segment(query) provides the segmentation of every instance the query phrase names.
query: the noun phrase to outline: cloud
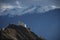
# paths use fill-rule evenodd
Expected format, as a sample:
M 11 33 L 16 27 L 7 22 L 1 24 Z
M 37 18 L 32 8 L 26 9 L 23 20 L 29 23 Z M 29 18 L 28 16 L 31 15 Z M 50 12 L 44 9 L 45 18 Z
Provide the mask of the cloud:
M 18 8 L 22 8 L 20 2 L 18 1 L 16 1 L 16 4 Z
M 16 1 L 16 5 L 6 4 L 7 3 L 2 3 L 0 8 L 0 12 L 3 12 L 7 9 L 11 9 L 18 8 L 22 8 L 22 6 L 18 3 L 20 2 Z
M 16 7 L 8 4 L 4 4 L 4 6 L 2 3 L 1 8 L 2 9 L 8 9 L 6 8 L 11 9 L 13 8 Z
M 4 12 L 6 9 L 10 9 L 15 8 L 11 5 L 6 4 L 2 4 L 0 8 L 1 11 L 0 12 Z

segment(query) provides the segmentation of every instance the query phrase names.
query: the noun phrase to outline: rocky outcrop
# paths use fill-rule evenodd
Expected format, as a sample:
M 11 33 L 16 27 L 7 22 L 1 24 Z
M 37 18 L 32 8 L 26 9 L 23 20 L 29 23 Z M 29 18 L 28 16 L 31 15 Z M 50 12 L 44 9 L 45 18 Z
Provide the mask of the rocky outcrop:
M 44 39 L 37 36 L 36 34 L 29 30 L 30 29 L 21 25 L 18 25 L 10 24 L 5 28 L 0 28 L 0 40 L 44 40 Z

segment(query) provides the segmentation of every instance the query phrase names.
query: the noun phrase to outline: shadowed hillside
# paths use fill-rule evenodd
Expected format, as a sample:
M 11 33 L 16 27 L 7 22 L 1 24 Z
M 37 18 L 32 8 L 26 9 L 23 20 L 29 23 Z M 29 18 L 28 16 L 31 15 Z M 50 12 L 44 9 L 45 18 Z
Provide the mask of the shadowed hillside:
M 30 29 L 21 25 L 18 25 L 10 24 L 5 28 L 0 28 L 0 36 L 1 34 L 0 39 L 3 40 L 45 40 L 42 38 L 37 36 L 36 34 L 31 31 L 30 30 Z

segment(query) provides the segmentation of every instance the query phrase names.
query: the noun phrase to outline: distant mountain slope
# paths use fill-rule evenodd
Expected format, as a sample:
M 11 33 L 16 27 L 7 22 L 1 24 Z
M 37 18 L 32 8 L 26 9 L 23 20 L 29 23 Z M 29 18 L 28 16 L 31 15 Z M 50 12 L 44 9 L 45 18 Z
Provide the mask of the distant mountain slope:
M 19 25 L 10 24 L 7 28 L 4 29 L 4 28 L 1 29 L 0 27 L 0 33 L 1 37 L 0 35 L 0 40 L 44 40 L 44 39 L 37 36 L 36 34 L 29 30 L 30 29 L 23 26 Z
M 0 9 L 0 16 L 4 15 L 15 16 L 17 15 L 20 16 L 24 14 L 31 13 L 29 14 L 33 13 L 31 14 L 36 13 L 43 13 L 47 12 L 51 10 L 60 9 L 59 7 L 56 7 L 51 5 L 49 6 L 43 6 L 45 7 L 37 6 L 33 6 L 27 7 L 17 8 L 13 8 L 9 9 L 9 8 L 4 9 Z

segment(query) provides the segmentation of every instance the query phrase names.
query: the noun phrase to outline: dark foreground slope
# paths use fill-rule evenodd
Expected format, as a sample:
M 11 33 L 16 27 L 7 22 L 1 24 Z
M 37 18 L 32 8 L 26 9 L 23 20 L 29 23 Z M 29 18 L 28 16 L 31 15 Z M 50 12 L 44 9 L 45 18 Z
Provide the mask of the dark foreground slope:
M 0 27 L 0 40 L 44 40 L 44 39 L 37 36 L 36 34 L 29 30 L 30 29 L 23 26 L 19 25 L 10 24 L 9 26 L 4 29 L 4 28 L 1 29 Z

